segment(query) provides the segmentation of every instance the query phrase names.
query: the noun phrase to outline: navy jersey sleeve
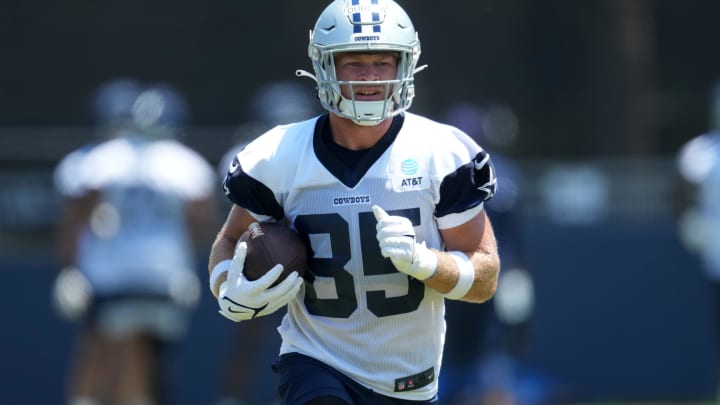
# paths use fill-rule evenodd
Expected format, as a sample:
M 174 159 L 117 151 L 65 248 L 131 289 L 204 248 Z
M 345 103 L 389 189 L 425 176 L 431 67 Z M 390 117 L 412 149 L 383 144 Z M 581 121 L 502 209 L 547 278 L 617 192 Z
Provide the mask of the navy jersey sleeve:
M 243 169 L 237 157 L 234 157 L 227 174 L 223 182 L 223 188 L 226 195 L 233 203 L 242 207 L 256 214 L 271 216 L 277 220 L 283 219 L 284 215 L 283 209 L 276 200 L 274 194 L 271 189 L 261 182 L 247 174 Z
M 440 198 L 435 211 L 436 217 L 442 217 L 446 215 L 468 210 L 492 198 L 496 190 L 497 182 L 494 168 L 489 155 L 486 151 L 480 150 L 472 161 L 459 167 L 455 171 L 444 178 L 440 186 Z

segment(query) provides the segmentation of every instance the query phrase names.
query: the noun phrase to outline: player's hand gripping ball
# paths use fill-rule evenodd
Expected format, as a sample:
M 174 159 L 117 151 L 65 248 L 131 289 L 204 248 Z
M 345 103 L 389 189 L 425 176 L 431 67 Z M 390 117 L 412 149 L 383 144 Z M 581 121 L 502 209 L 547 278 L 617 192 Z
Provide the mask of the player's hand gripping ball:
M 308 258 L 308 249 L 299 235 L 288 226 L 282 224 L 266 222 L 253 222 L 241 236 L 239 241 L 247 243 L 247 251 L 243 273 L 248 280 L 252 281 L 260 278 L 278 264 L 282 264 L 284 268 L 282 273 L 279 277 L 271 286 L 275 286 L 287 277 L 292 271 L 296 271 L 301 277 L 305 275 Z

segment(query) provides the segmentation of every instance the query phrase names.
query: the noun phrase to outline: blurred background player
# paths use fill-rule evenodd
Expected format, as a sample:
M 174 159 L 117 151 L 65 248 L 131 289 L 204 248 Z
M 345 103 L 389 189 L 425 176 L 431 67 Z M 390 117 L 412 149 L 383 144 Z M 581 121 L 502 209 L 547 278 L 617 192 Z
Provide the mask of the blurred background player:
M 269 366 L 277 357 L 277 348 L 281 342 L 280 336 L 276 329 L 286 311 L 281 309 L 271 315 L 257 319 L 253 322 L 245 322 L 234 325 L 229 355 L 225 362 L 224 378 L 222 388 L 221 398 L 216 405 L 262 405 L 276 403 L 277 376 Z M 223 156 L 218 165 L 218 173 L 221 181 L 225 179 L 230 164 L 239 151 L 252 139 L 277 125 L 287 124 L 308 119 L 321 113 L 313 89 L 291 81 L 279 81 L 268 83 L 260 87 L 253 97 L 250 112 L 253 119 L 239 126 L 235 132 L 234 144 Z M 257 349 L 250 351 L 246 350 L 242 342 L 248 342 Z M 228 210 L 232 204 L 229 200 L 223 199 Z
M 681 176 L 678 227 L 680 238 L 687 249 L 699 257 L 708 283 L 715 324 L 716 342 L 720 342 L 720 81 L 717 81 L 710 94 L 710 130 L 693 138 L 684 144 L 679 151 L 676 160 L 678 170 Z M 716 375 L 720 375 L 720 359 L 717 359 Z M 718 387 L 718 398 L 720 398 L 720 381 Z
M 211 166 L 201 156 L 176 140 L 188 116 L 188 106 L 182 95 L 170 86 L 161 84 L 148 87 L 130 79 L 115 79 L 100 85 L 91 101 L 99 140 L 72 152 L 60 162 L 55 171 L 55 185 L 65 201 L 57 237 L 57 255 L 61 270 L 54 285 L 53 301 L 61 316 L 82 325 L 72 361 L 67 398 L 71 405 L 116 404 L 145 405 L 162 403 L 163 353 L 169 344 L 177 342 L 185 336 L 191 312 L 198 302 L 200 285 L 197 275 L 195 247 L 209 246 L 209 231 L 214 227 L 217 210 L 215 192 L 216 180 Z
M 444 355 L 446 361 L 443 370 L 445 377 L 441 392 L 444 403 L 456 405 L 488 405 L 529 404 L 535 401 L 521 395 L 520 364 L 525 347 L 527 328 L 533 308 L 534 299 L 532 278 L 527 270 L 520 230 L 522 211 L 521 201 L 522 179 L 520 170 L 509 156 L 517 140 L 519 131 L 518 120 L 512 110 L 500 104 L 480 105 L 468 102 L 460 102 L 450 106 L 445 113 L 444 121 L 468 134 L 492 155 L 499 186 L 493 199 L 485 203 L 487 212 L 492 222 L 499 244 L 499 253 L 502 265 L 497 291 L 493 299 L 481 305 L 468 305 L 452 300 L 446 300 L 447 338 Z M 472 324 L 463 320 L 473 319 Z
M 323 112 L 317 107 L 316 96 L 313 89 L 309 89 L 297 82 L 291 81 L 276 81 L 262 85 L 253 96 L 250 108 L 251 120 L 242 124 L 236 129 L 233 139 L 233 144 L 227 152 L 222 156 L 217 169 L 222 180 L 225 178 L 229 166 L 236 154 L 251 140 L 275 126 L 292 123 L 310 118 Z

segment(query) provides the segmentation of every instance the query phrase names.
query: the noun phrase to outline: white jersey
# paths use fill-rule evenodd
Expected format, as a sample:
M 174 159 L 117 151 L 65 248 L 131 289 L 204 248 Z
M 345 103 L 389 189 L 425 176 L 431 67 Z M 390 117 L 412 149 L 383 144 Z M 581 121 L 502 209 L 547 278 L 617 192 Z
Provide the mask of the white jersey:
M 83 230 L 79 242 L 76 265 L 87 277 L 97 295 L 131 294 L 169 294 L 172 288 L 180 288 L 183 282 L 195 277 L 195 260 L 191 238 L 187 227 L 185 204 L 190 200 L 206 198 L 214 192 L 215 179 L 213 168 L 198 154 L 175 140 L 161 140 L 151 141 L 140 138 L 117 138 L 77 150 L 61 161 L 55 172 L 55 183 L 60 194 L 70 197 L 79 197 L 93 191 L 100 191 L 101 201 L 94 209 L 87 227 Z
M 445 334 L 444 298 L 434 290 L 395 269 L 390 261 L 380 255 L 371 205 L 377 204 L 393 215 L 404 215 L 414 224 L 418 240 L 433 248 L 443 249 L 439 230 L 463 224 L 478 214 L 493 191 L 482 188 L 494 174 L 490 164 L 482 165 L 487 154 L 466 135 L 459 130 L 410 113 L 395 117 L 392 128 L 376 146 L 362 153 L 355 167 L 350 168 L 323 138 L 328 136 L 327 115 L 295 124 L 273 128 L 246 146 L 231 164 L 224 185 L 228 197 L 261 220 L 286 218 L 311 246 L 313 253 L 309 266 L 314 278 L 288 306 L 288 312 L 279 328 L 283 340 L 280 353 L 299 352 L 324 362 L 369 388 L 384 395 L 412 400 L 427 400 L 436 394 Z

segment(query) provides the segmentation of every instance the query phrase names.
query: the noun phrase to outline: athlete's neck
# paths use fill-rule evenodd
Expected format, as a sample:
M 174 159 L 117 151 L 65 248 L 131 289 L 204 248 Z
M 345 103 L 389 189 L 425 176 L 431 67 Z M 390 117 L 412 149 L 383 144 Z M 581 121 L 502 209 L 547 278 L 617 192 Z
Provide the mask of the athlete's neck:
M 329 117 L 329 122 L 333 140 L 338 145 L 350 150 L 359 150 L 368 149 L 374 146 L 383 136 L 388 131 L 393 121 L 392 117 L 387 119 L 375 126 L 361 126 L 348 119 L 344 118 L 330 112 Z

